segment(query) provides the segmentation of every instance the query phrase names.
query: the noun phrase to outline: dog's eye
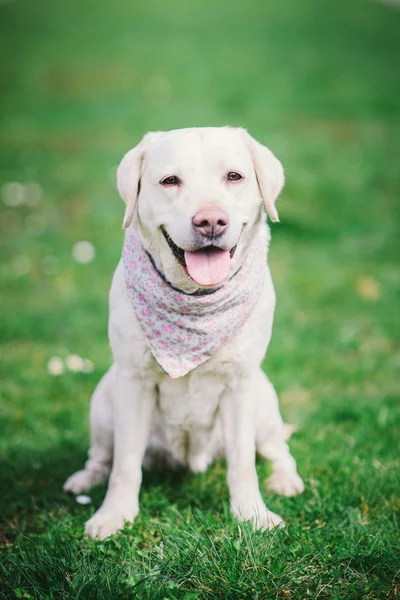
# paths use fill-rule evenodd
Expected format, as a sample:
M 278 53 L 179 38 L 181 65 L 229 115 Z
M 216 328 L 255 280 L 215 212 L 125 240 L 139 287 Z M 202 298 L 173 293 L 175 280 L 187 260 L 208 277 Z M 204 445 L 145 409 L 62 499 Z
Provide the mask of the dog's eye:
M 178 185 L 182 182 L 181 181 L 177 176 L 174 175 L 163 178 L 160 182 L 160 184 L 163 185 L 169 186 L 169 185 L 173 186 Z
M 227 176 L 228 181 L 233 181 L 235 182 L 240 180 L 244 178 L 243 177 L 240 173 L 232 171 L 233 172 L 229 172 Z

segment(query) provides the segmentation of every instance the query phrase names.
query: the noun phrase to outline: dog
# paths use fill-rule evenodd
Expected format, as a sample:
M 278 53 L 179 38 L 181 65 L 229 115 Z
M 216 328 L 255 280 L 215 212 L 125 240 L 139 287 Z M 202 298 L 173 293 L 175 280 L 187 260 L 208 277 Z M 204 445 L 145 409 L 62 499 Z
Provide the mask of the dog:
M 169 467 L 185 466 L 192 472 L 203 472 L 218 455 L 226 458 L 231 511 L 238 520 L 251 520 L 255 528 L 266 529 L 284 525 L 281 517 L 267 509 L 261 494 L 255 464 L 256 452 L 273 463 L 267 489 L 286 496 L 298 495 L 305 488 L 289 450 L 275 390 L 260 367 L 270 340 L 276 296 L 266 260 L 270 236 L 265 211 L 272 221 L 279 221 L 275 202 L 284 184 L 284 169 L 273 153 L 241 128 L 222 127 L 218 128 L 195 128 L 149 133 L 125 155 L 117 171 L 117 188 L 126 205 L 123 226 L 126 230 L 122 258 L 113 277 L 110 294 L 109 338 L 115 362 L 97 386 L 91 401 L 91 443 L 86 467 L 66 480 L 64 490 L 77 495 L 110 478 L 103 504 L 86 524 L 86 535 L 101 540 L 119 531 L 126 522 L 133 522 L 139 511 L 138 498 L 143 470 L 160 456 Z

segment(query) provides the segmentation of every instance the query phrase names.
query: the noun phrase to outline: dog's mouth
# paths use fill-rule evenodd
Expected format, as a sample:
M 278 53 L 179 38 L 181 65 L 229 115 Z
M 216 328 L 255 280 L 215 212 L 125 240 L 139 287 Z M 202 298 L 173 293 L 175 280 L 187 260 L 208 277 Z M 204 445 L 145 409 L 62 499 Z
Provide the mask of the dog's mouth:
M 186 269 L 188 274 L 194 281 L 200 285 L 207 286 L 217 285 L 223 281 L 228 277 L 230 269 L 230 261 L 234 256 L 236 249 L 236 245 L 229 250 L 225 250 L 214 245 L 210 245 L 198 249 L 194 251 L 185 250 L 177 246 L 163 227 L 162 228 L 163 234 L 176 260 Z

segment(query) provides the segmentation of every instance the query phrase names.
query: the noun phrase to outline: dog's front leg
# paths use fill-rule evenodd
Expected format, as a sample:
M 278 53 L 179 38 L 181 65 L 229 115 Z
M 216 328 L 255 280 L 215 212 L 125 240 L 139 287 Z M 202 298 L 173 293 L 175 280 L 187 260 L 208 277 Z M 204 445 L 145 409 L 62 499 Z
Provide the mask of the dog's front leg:
M 115 391 L 114 451 L 113 464 L 107 494 L 101 507 L 86 524 L 86 533 L 93 538 L 103 539 L 121 529 L 126 521 L 132 522 L 138 514 L 139 509 L 138 496 L 142 478 L 142 471 L 141 467 L 150 432 L 155 402 L 155 386 L 133 376 L 129 371 L 117 368 L 116 372 Z
M 256 453 L 255 437 L 256 433 L 256 396 L 253 392 L 254 385 L 250 376 L 239 380 L 235 386 L 225 391 L 221 399 L 220 410 L 228 472 L 227 478 L 230 495 L 230 501 L 231 511 L 238 520 L 244 521 L 251 520 L 257 529 L 270 529 L 283 523 L 282 518 L 267 509 L 261 495 L 255 463 Z

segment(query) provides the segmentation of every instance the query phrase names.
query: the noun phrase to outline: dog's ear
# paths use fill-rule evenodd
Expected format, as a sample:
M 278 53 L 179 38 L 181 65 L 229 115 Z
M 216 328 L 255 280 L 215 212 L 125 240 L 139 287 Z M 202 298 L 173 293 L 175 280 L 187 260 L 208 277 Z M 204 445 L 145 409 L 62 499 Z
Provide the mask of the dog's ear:
M 128 228 L 133 218 L 140 186 L 140 180 L 142 173 L 143 162 L 145 154 L 146 135 L 139 144 L 125 154 L 117 170 L 117 187 L 120 194 L 126 205 L 125 215 L 123 221 L 123 228 Z
M 151 141 L 155 138 L 160 136 L 163 132 L 149 132 L 143 138 L 140 143 L 125 154 L 117 170 L 117 188 L 122 198 L 126 204 L 126 208 L 123 223 L 123 228 L 128 228 L 132 221 L 140 189 L 140 180 L 143 173 L 144 161 L 146 152 Z
M 256 175 L 259 187 L 264 203 L 267 214 L 273 222 L 279 222 L 279 218 L 275 206 L 275 202 L 284 185 L 284 171 L 281 163 L 269 149 L 254 139 L 248 132 L 243 130 L 246 137 L 247 143 L 251 154 Z
M 117 170 L 117 187 L 121 197 L 125 201 L 126 207 L 123 222 L 123 228 L 128 228 L 133 218 L 140 187 L 140 180 L 142 172 L 142 168 L 145 152 L 144 138 L 137 146 L 127 152 L 124 156 Z

